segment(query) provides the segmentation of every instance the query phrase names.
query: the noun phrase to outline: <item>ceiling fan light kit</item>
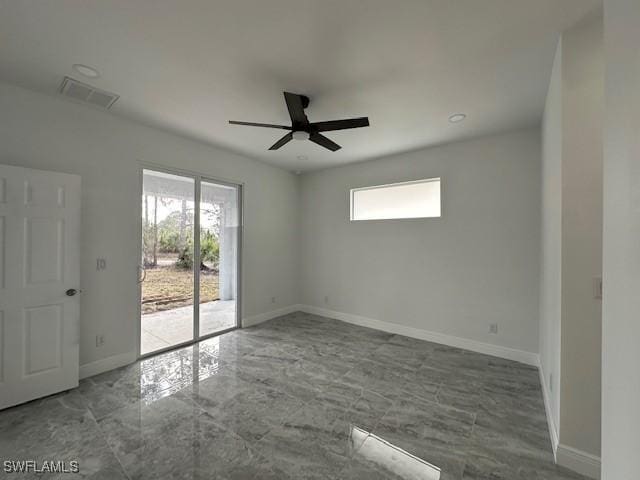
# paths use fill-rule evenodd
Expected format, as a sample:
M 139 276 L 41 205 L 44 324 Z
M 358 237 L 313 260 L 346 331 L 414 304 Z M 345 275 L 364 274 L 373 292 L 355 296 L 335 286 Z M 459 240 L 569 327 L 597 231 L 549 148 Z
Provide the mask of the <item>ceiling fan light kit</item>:
M 294 140 L 309 140 L 310 136 L 311 135 L 307 132 L 302 130 L 297 130 L 299 131 L 293 131 L 292 134 Z
M 310 101 L 307 96 L 292 93 L 288 92 L 284 92 L 285 100 L 291 121 L 291 126 L 237 121 L 229 121 L 230 124 L 289 130 L 290 131 L 269 148 L 269 150 L 277 150 L 287 143 L 292 140 L 309 140 L 331 151 L 336 151 L 342 147 L 320 133 L 323 132 L 356 128 L 365 127 L 369 126 L 369 122 L 368 117 L 365 117 L 310 123 L 304 111 L 309 105 Z

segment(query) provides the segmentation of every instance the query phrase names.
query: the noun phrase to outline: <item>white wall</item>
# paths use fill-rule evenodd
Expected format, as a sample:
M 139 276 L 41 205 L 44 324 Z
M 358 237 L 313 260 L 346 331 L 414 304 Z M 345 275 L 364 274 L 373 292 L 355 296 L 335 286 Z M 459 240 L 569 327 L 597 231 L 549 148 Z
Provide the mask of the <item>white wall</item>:
M 538 352 L 538 304 L 540 180 L 540 131 L 532 129 L 472 140 L 303 175 L 301 185 L 301 301 L 308 305 L 530 352 Z M 349 189 L 431 177 L 442 177 L 442 218 L 349 222 Z M 489 323 L 499 323 L 499 335 L 489 334 Z
M 602 465 L 602 480 L 636 480 L 640 474 L 640 246 L 640 49 L 640 3 L 636 0 L 605 0 L 606 111 L 605 124 L 604 187 L 604 293 L 603 316 Z
M 604 98 L 604 71 L 602 18 L 601 11 L 595 11 L 565 32 L 558 44 L 544 112 L 542 131 L 542 222 L 540 332 L 540 359 L 553 439 L 558 442 L 557 463 L 596 477 L 599 470 L 600 441 L 601 343 L 601 300 L 595 297 L 595 280 L 602 272 L 602 136 Z
M 166 132 L 137 124 L 101 111 L 0 83 L 0 163 L 82 175 L 82 238 L 81 261 L 82 289 L 80 356 L 81 364 L 136 351 L 137 295 L 137 273 L 139 238 L 140 181 L 139 176 L 140 161 L 197 172 L 213 177 L 245 183 L 245 210 L 243 292 L 242 317 L 250 317 L 297 303 L 297 285 L 296 253 L 298 246 L 297 204 L 298 200 L 298 179 L 289 173 L 271 166 Z M 96 257 L 107 258 L 107 270 L 95 271 Z M 99 348 L 94 347 L 97 333 L 105 334 L 105 345 Z M 271 303 L 271 296 L 276 296 L 276 303 Z
M 562 40 L 560 40 L 555 55 L 542 123 L 542 188 L 541 233 L 540 308 L 540 343 L 539 348 L 541 371 L 547 398 L 554 448 L 557 447 L 560 412 L 560 349 L 561 325 L 562 199 Z
M 602 301 L 594 296 L 594 279 L 602 275 L 602 182 L 604 83 L 603 37 L 601 11 L 564 32 L 562 42 L 562 146 L 562 294 L 560 443 L 595 456 L 600 456 L 601 337 Z

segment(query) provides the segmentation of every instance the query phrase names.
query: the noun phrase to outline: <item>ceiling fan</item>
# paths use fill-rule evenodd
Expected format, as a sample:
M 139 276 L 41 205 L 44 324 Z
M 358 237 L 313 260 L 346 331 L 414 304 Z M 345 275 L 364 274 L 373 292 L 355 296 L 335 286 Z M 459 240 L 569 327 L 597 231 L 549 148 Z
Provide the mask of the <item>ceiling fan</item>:
M 342 147 L 320 133 L 323 132 L 364 127 L 369 126 L 369 122 L 368 117 L 365 117 L 310 123 L 304 111 L 309 106 L 309 98 L 306 96 L 283 91 L 288 110 L 291 120 L 291 126 L 235 121 L 229 121 L 230 124 L 282 129 L 290 131 L 269 148 L 269 150 L 276 150 L 294 139 L 299 140 L 309 140 L 329 150 L 334 151 L 338 150 Z

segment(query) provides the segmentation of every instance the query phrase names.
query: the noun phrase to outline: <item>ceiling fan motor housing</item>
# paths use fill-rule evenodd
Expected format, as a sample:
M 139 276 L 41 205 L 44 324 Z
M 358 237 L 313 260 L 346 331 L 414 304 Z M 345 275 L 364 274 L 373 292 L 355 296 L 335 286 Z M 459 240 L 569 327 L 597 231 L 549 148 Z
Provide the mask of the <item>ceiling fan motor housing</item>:
M 369 126 L 369 121 L 367 117 L 354 118 L 311 123 L 308 119 L 304 111 L 309 106 L 310 100 L 308 96 L 287 92 L 283 92 L 291 121 L 291 126 L 269 124 L 250 122 L 228 121 L 232 124 L 289 130 L 290 131 L 269 148 L 269 150 L 277 150 L 292 140 L 308 140 L 334 152 L 342 147 L 320 133 L 322 132 L 349 129 Z

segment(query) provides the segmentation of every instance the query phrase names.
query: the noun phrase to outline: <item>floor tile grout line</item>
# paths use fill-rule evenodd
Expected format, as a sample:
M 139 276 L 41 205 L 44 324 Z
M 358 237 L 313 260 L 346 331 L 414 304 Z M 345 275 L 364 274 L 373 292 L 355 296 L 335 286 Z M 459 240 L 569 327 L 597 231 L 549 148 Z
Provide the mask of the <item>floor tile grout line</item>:
M 119 456 L 115 450 L 114 450 L 105 433 L 90 409 L 87 407 L 87 411 L 91 417 L 94 423 L 107 447 L 116 460 L 122 471 L 128 480 L 132 480 L 128 472 L 125 468 Z

